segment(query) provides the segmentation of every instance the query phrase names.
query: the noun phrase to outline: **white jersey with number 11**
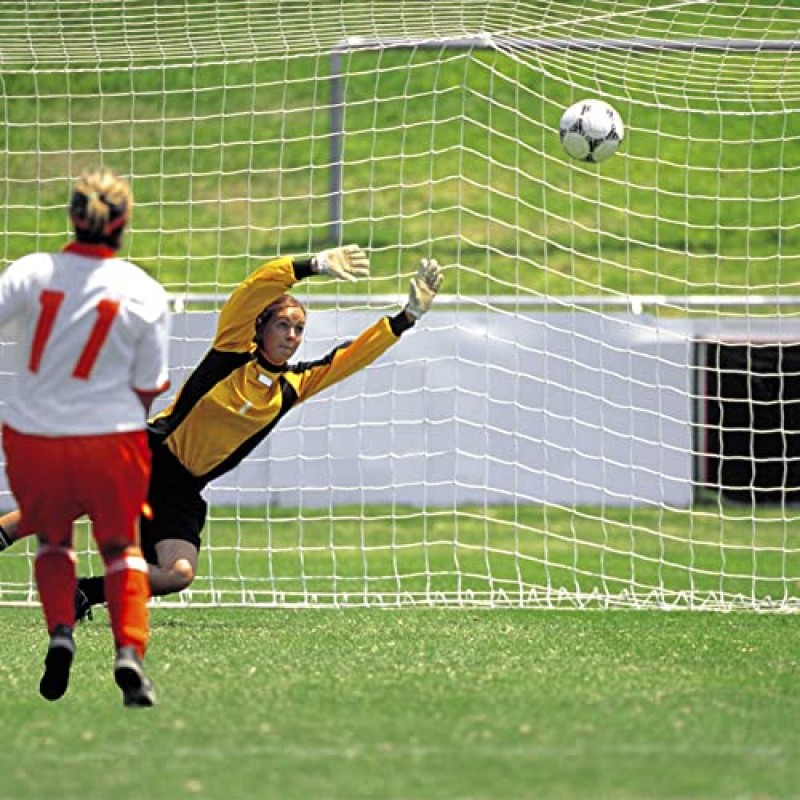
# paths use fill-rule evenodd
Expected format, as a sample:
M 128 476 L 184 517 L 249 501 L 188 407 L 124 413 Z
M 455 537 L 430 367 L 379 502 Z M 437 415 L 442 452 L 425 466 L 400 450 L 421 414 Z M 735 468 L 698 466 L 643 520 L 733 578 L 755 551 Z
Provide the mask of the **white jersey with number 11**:
M 20 351 L 21 360 L 14 391 L 2 411 L 3 421 L 22 433 L 50 436 L 79 436 L 140 430 L 146 427 L 145 411 L 136 392 L 157 393 L 168 385 L 167 351 L 169 332 L 168 300 L 164 288 L 137 266 L 116 256 L 112 249 L 74 243 L 58 254 L 31 254 L 12 263 L 0 277 L 0 326 L 16 318 L 21 322 Z

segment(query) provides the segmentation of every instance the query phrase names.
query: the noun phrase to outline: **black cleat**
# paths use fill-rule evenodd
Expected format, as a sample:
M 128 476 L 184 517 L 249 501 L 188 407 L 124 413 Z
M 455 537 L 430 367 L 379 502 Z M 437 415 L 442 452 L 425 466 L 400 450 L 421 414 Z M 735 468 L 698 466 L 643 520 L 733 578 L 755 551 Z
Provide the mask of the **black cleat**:
M 39 690 L 42 697 L 50 701 L 54 701 L 60 699 L 68 689 L 70 670 L 75 652 L 75 646 L 72 635 L 72 629 L 65 625 L 58 625 L 51 634 L 49 647 L 45 660 L 45 670 L 40 682 Z
M 82 622 L 86 620 L 92 621 L 93 617 L 92 606 L 86 594 L 78 587 L 75 592 L 74 603 L 75 617 L 76 623 Z
M 156 695 L 154 687 L 144 671 L 142 664 L 133 647 L 122 647 L 118 649 L 114 667 L 114 676 L 117 684 L 123 693 L 123 702 L 125 707 L 150 707 L 156 705 Z
M 15 540 L 11 538 L 4 527 L 0 524 L 0 551 L 4 550 L 12 545 Z

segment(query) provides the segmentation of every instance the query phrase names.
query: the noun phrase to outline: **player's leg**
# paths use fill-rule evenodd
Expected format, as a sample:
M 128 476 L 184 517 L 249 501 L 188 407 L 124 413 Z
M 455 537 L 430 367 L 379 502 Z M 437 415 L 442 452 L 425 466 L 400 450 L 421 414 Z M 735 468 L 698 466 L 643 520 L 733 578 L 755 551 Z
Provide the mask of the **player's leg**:
M 150 589 L 153 596 L 162 596 L 180 592 L 190 586 L 196 574 L 201 540 L 200 536 L 206 520 L 207 505 L 198 490 L 191 488 L 179 488 L 163 481 L 155 469 L 151 476 L 148 500 L 152 515 L 140 518 L 140 540 L 143 554 L 149 566 Z M 78 587 L 91 606 L 105 603 L 105 590 L 102 577 L 81 578 Z
M 63 532 L 54 534 L 54 528 L 42 526 L 42 532 L 34 564 L 35 579 L 50 638 L 45 661 L 45 669 L 40 681 L 39 691 L 44 698 L 51 701 L 60 699 L 68 689 L 71 666 L 76 652 L 73 638 L 74 614 L 73 598 L 76 581 L 76 557 L 70 544 L 51 544 L 48 539 L 64 541 Z M 67 540 L 72 538 L 67 533 Z
M 154 596 L 162 596 L 183 591 L 191 585 L 196 575 L 202 530 L 205 524 L 207 513 L 207 505 L 199 490 L 162 479 L 160 473 L 154 471 L 148 496 L 148 502 L 152 511 L 152 517 L 142 519 L 141 528 L 142 545 L 147 561 L 151 564 L 150 573 L 151 590 Z
M 20 524 L 21 514 L 17 508 L 0 516 L 0 552 L 10 547 L 13 543 L 30 535 L 32 531 L 24 534 L 20 534 Z M 74 613 L 76 623 L 92 617 L 91 604 L 79 585 L 75 592 L 74 601 Z
M 190 586 L 196 574 L 199 552 L 195 544 L 179 539 L 168 539 L 157 543 L 153 549 L 153 555 L 147 554 L 147 560 L 156 563 L 148 563 L 148 573 L 151 596 L 162 596 L 177 593 Z M 103 576 L 79 578 L 75 600 L 76 620 L 80 621 L 91 617 L 91 610 L 94 605 L 103 605 L 106 601 L 105 581 Z
M 157 565 L 151 565 L 149 570 L 151 591 L 154 596 L 168 595 L 182 591 L 190 586 L 196 576 L 198 557 L 198 549 L 193 543 L 178 539 L 168 539 L 156 543 L 155 548 L 157 555 Z
M 128 546 L 120 550 L 116 545 L 106 543 L 100 548 L 105 567 L 105 589 L 110 620 L 115 642 L 116 652 L 114 667 L 115 681 L 123 693 L 123 704 L 128 707 L 149 707 L 156 703 L 155 690 L 142 665 L 149 637 L 149 616 L 147 606 L 148 593 L 147 565 L 138 546 Z
M 82 513 L 69 489 L 71 475 L 80 465 L 71 462 L 64 440 L 58 438 L 27 436 L 4 426 L 3 439 L 7 463 L 6 468 L 10 487 L 23 511 L 25 524 L 18 526 L 23 536 L 34 530 L 39 530 L 39 545 L 34 564 L 34 573 L 50 640 L 45 662 L 45 670 L 40 683 L 40 692 L 47 700 L 57 700 L 66 692 L 75 649 L 72 634 L 74 619 L 73 599 L 76 585 L 75 556 L 72 547 L 72 521 Z
M 115 680 L 123 692 L 125 706 L 152 706 L 155 702 L 155 692 L 142 667 L 149 636 L 149 617 L 147 605 L 149 594 L 148 569 L 139 546 L 138 531 L 138 517 L 145 500 L 150 469 L 150 456 L 145 432 L 136 432 L 102 437 L 85 437 L 84 458 L 90 466 L 85 469 L 86 480 L 81 487 L 82 501 L 92 522 L 93 534 L 105 566 L 104 587 L 116 652 L 114 671 Z
M 72 544 L 72 521 L 52 526 L 42 520 L 37 527 L 42 531 L 39 535 L 39 544 L 34 563 L 35 579 L 50 638 L 45 661 L 45 669 L 40 681 L 39 691 L 44 698 L 51 701 L 60 699 L 68 689 L 71 667 L 75 653 L 75 646 L 72 634 L 74 626 L 74 599 L 76 583 L 76 559 Z

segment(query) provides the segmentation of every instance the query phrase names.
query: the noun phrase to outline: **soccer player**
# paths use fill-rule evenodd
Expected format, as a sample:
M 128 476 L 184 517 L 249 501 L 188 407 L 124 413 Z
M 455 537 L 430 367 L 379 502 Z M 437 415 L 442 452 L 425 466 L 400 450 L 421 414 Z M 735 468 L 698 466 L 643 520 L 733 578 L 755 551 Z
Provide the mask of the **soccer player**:
M 19 343 L 26 365 L 17 373 L 14 392 L 6 404 L 2 432 L 9 484 L 21 511 L 18 535 L 37 532 L 39 543 L 33 568 L 50 640 L 39 688 L 42 697 L 53 702 L 65 694 L 75 651 L 73 628 L 75 620 L 76 562 L 73 547 L 73 522 L 87 514 L 104 566 L 104 586 L 116 651 L 113 673 L 126 706 L 153 706 L 156 692 L 141 665 L 148 639 L 148 571 L 138 543 L 138 519 L 145 503 L 151 460 L 146 431 L 146 417 L 153 399 L 168 387 L 168 301 L 164 289 L 137 266 L 116 256 L 133 201 L 128 184 L 105 167 L 86 171 L 74 184 L 68 213 L 76 236 L 60 253 L 33 253 L 12 263 L 0 277 L 0 326 L 14 319 L 20 322 Z
M 369 274 L 369 258 L 357 244 L 325 250 L 313 258 L 278 257 L 259 268 L 237 287 L 221 309 L 213 346 L 193 371 L 170 406 L 150 420 L 149 431 L 153 462 L 148 498 L 153 517 L 141 519 L 141 542 L 148 563 L 152 595 L 167 595 L 188 588 L 195 576 L 207 506 L 201 492 L 209 482 L 235 468 L 274 428 L 293 407 L 370 364 L 396 342 L 430 308 L 442 282 L 442 270 L 435 260 L 423 259 L 410 283 L 407 303 L 397 315 L 380 318 L 353 341 L 340 346 L 320 359 L 298 363 L 289 363 L 302 342 L 307 316 L 305 307 L 287 291 L 300 280 L 319 273 L 351 282 Z M 88 606 L 102 603 L 108 596 L 101 578 L 81 578 L 76 600 L 79 616 L 88 615 Z M 17 511 L 0 516 L 1 533 L 8 544 L 17 538 Z

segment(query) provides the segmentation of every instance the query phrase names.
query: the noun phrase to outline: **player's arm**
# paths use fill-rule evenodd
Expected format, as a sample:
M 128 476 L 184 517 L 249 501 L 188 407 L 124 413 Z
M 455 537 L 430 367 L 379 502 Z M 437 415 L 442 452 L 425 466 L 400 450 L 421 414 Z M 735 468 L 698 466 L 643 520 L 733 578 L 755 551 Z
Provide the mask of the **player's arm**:
M 36 254 L 24 256 L 6 268 L 0 276 L 0 327 L 4 326 L 14 317 L 24 311 L 29 302 L 28 298 L 33 296 L 31 285 L 35 279 L 37 260 Z
M 133 388 L 147 415 L 155 398 L 170 387 L 168 353 L 170 330 L 170 316 L 167 296 L 162 287 L 152 284 L 150 297 L 143 311 L 141 334 L 138 342 L 132 371 Z
M 400 312 L 394 316 L 382 318 L 364 331 L 353 341 L 336 349 L 319 361 L 300 366 L 305 368 L 297 388 L 299 400 L 304 400 L 359 371 L 373 362 L 400 338 L 403 333 L 414 325 L 416 321 L 429 311 L 443 282 L 443 271 L 435 259 L 423 259 L 410 283 L 408 301 Z
M 221 309 L 213 348 L 220 351 L 248 352 L 252 349 L 253 325 L 256 318 L 263 309 L 302 279 L 316 275 L 330 276 L 337 279 L 352 281 L 369 275 L 369 260 L 364 251 L 356 244 L 324 250 L 311 258 L 282 257 L 267 262 L 243 280 L 232 293 Z
M 156 398 L 170 387 L 168 381 L 157 389 L 148 391 L 134 390 L 147 416 L 149 414 L 153 403 Z

